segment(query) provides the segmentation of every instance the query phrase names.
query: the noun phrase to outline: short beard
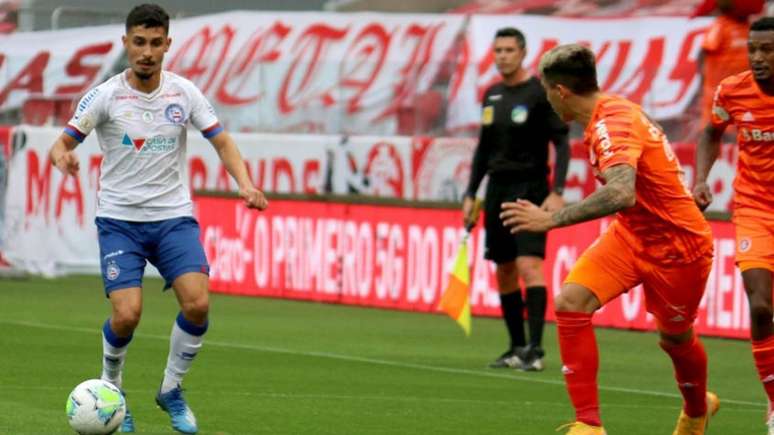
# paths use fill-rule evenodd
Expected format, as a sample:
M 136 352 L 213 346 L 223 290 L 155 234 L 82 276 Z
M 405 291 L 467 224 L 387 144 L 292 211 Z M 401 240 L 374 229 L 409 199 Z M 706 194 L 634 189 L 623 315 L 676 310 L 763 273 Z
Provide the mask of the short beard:
M 140 80 L 142 81 L 146 81 L 151 79 L 153 75 L 153 73 L 142 73 L 135 71 L 134 72 L 135 76 Z

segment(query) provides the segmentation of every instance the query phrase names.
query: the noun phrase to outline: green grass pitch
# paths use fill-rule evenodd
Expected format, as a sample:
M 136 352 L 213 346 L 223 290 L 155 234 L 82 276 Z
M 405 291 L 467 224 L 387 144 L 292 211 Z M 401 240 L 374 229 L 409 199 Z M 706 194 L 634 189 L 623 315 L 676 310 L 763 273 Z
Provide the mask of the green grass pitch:
M 499 319 L 473 319 L 473 336 L 466 339 L 456 324 L 446 316 L 386 311 L 302 302 L 212 295 L 211 324 L 205 344 L 185 382 L 187 398 L 198 419 L 202 434 L 551 434 L 558 425 L 572 420 L 573 415 L 563 386 L 554 327 L 549 325 L 546 332 L 547 371 L 536 373 L 486 369 L 486 364 L 505 349 L 505 331 Z M 0 280 L 0 434 L 71 434 L 64 411 L 67 394 L 80 381 L 99 376 L 101 351 L 100 326 L 110 312 L 98 277 L 78 276 L 60 279 Z M 668 358 L 659 348 L 655 334 L 597 329 L 601 358 L 600 384 L 603 420 L 610 435 L 670 435 L 681 405 Z M 177 311 L 174 295 L 161 292 L 161 280 L 148 279 L 145 283 L 143 318 L 128 353 L 123 382 L 139 433 L 172 433 L 166 415 L 157 409 L 153 400 L 166 361 L 169 331 Z M 749 343 L 740 341 L 704 339 L 710 359 L 710 387 L 720 395 L 722 406 L 709 431 L 713 435 L 764 434 L 765 399 L 753 367 Z

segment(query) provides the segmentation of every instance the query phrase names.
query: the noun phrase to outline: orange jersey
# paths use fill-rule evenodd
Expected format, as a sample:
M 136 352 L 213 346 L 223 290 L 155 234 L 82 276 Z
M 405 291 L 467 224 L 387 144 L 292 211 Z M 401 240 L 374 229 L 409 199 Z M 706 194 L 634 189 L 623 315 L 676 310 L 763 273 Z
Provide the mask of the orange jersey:
M 704 123 L 709 122 L 713 97 L 715 89 L 720 82 L 727 77 L 749 69 L 747 46 L 749 27 L 747 22 L 735 20 L 726 16 L 719 16 L 712 24 L 707 31 L 702 42 L 702 47 L 704 54 L 703 67 L 702 116 Z
M 711 229 L 681 179 L 682 169 L 664 133 L 650 121 L 640 106 L 620 97 L 604 95 L 597 101 L 590 121 L 584 132 L 584 142 L 589 155 L 589 160 L 598 178 L 604 183 L 601 173 L 613 165 L 626 164 L 636 168 L 636 204 L 617 213 L 615 227 L 636 251 L 660 264 L 687 264 L 713 251 Z
M 734 203 L 735 216 L 739 214 L 769 219 L 774 211 L 774 128 L 774 96 L 764 94 L 757 85 L 750 70 L 724 79 L 717 88 L 713 104 L 712 123 L 715 128 L 723 128 L 733 123 L 737 129 L 737 140 L 739 147 L 739 154 L 736 177 L 734 183 L 735 194 Z

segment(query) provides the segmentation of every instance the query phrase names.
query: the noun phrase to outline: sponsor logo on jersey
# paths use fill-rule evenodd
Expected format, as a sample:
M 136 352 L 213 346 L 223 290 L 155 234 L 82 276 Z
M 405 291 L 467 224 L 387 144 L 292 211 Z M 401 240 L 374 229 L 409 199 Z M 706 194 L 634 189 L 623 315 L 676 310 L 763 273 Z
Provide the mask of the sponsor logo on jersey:
M 168 121 L 174 124 L 182 124 L 185 120 L 185 113 L 183 109 L 179 104 L 174 103 L 167 106 L 165 110 L 165 116 Z
M 743 138 L 747 141 L 751 141 L 770 142 L 774 141 L 774 132 L 764 131 L 760 129 L 753 129 L 749 130 L 746 128 L 742 128 L 741 131 Z
M 748 122 L 753 122 L 756 120 L 750 111 L 746 111 L 741 118 L 741 121 Z
M 144 122 L 149 124 L 153 122 L 154 118 L 154 117 L 153 113 L 149 111 L 145 111 L 142 115 L 142 118 Z
M 482 119 L 481 121 L 482 125 L 487 126 L 492 124 L 494 120 L 494 106 L 489 105 L 491 106 L 486 106 L 483 108 L 482 115 Z
M 527 120 L 528 116 L 528 108 L 523 105 L 517 105 L 512 109 L 511 116 L 512 121 L 517 124 L 522 124 Z
M 148 138 L 141 137 L 139 138 L 132 138 L 126 133 L 125 133 L 121 143 L 122 145 L 134 148 L 137 152 L 142 153 L 158 154 L 165 153 L 172 151 L 177 147 L 177 137 L 167 137 L 159 135 Z
M 500 94 L 493 94 L 495 95 L 490 95 L 488 98 L 488 100 L 493 101 L 497 101 L 502 99 L 502 95 Z
M 613 156 L 612 149 L 611 151 L 612 144 L 606 124 L 603 118 L 595 124 L 595 129 L 598 137 L 599 147 L 601 154 L 601 158 L 604 159 L 609 158 Z

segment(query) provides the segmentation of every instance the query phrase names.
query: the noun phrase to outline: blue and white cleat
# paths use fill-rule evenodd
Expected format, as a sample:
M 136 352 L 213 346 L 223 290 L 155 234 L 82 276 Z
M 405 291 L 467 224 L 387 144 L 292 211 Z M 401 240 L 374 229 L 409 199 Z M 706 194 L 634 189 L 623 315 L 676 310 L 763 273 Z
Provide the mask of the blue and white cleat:
M 166 411 L 170 416 L 173 429 L 184 434 L 196 434 L 198 430 L 195 416 L 187 404 L 182 394 L 183 389 L 179 386 L 163 394 L 159 392 L 156 397 L 156 402 L 162 410 Z
M 126 402 L 126 397 L 125 392 L 121 391 L 122 396 L 124 397 L 125 405 L 125 415 L 124 419 L 119 427 L 118 432 L 123 433 L 134 433 L 135 431 L 134 419 L 128 407 L 128 402 Z

